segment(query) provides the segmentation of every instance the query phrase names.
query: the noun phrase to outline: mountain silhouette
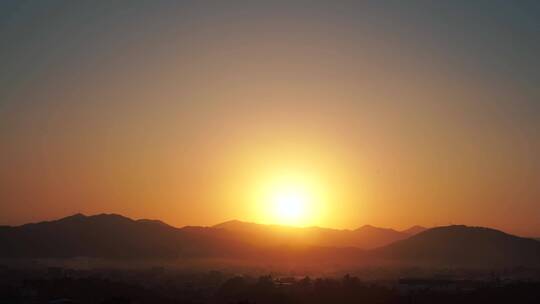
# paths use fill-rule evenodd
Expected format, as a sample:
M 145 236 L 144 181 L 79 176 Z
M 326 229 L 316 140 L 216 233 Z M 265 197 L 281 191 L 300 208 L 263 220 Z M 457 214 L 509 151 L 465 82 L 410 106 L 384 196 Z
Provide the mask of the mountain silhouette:
M 315 227 L 296 227 L 276 225 L 266 225 L 232 220 L 213 226 L 213 228 L 218 228 L 233 232 L 252 242 L 256 243 L 262 240 L 267 244 L 272 243 L 277 245 L 292 244 L 300 244 L 316 246 L 333 247 L 355 247 L 363 249 L 370 249 L 389 244 L 398 240 L 408 238 L 411 234 L 390 229 L 375 227 L 370 225 L 366 225 L 354 230 L 343 230 Z
M 69 258 L 78 257 L 148 259 L 161 258 L 221 258 L 244 259 L 262 258 L 275 259 L 327 259 L 340 258 L 353 259 L 363 252 L 353 248 L 327 248 L 319 246 L 309 246 L 302 244 L 275 244 L 261 242 L 257 244 L 246 240 L 246 235 L 218 228 L 190 226 L 176 228 L 156 220 L 134 220 L 117 214 L 103 214 L 91 216 L 77 214 L 59 220 L 28 224 L 16 227 L 0 226 L 0 257 L 9 258 Z
M 367 225 L 354 230 L 340 230 L 312 227 L 304 228 L 248 223 L 237 221 L 230 221 L 211 227 L 190 226 L 177 228 L 156 220 L 134 220 L 117 214 L 103 214 L 91 216 L 77 214 L 62 219 L 13 227 L 0 225 L 0 258 L 65 258 L 82 257 L 116 259 L 168 259 L 191 258 L 232 259 L 257 263 L 284 262 L 295 265 L 306 262 L 331 265 L 344 264 L 394 263 L 406 265 L 483 266 L 540 266 L 540 241 L 513 236 L 497 230 L 479 227 L 453 226 L 431 228 L 409 237 L 406 233 Z M 400 239 L 371 250 L 363 250 L 354 244 L 364 245 L 390 242 L 394 237 Z
M 497 266 L 540 265 L 540 243 L 532 239 L 513 236 L 497 230 L 483 227 L 472 227 L 460 225 L 449 226 L 432 228 L 404 240 L 373 250 L 371 254 L 379 257 L 416 264 L 440 264 L 448 266 Z
M 421 226 L 416 225 L 400 232 L 404 233 L 410 235 L 410 236 L 415 235 L 429 229 Z
M 170 258 L 188 256 L 206 256 L 214 252 L 219 252 L 223 255 L 236 255 L 247 250 L 246 246 L 240 246 L 223 231 L 199 227 L 186 227 L 181 229 L 170 226 L 160 221 L 152 220 L 134 220 L 115 214 L 103 214 L 91 216 L 78 214 L 58 220 L 24 225 L 16 227 L 0 226 L 0 257 L 48 257 L 63 258 L 84 256 L 89 257 L 124 258 L 139 258 L 162 257 Z M 242 249 L 236 251 L 235 246 Z

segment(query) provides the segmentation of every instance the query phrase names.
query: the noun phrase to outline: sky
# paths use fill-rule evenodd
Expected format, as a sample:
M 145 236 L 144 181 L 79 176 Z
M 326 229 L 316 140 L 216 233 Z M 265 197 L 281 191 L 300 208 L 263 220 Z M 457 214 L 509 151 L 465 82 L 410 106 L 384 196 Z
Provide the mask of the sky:
M 57 218 L 80 212 L 87 214 L 117 213 L 136 218 L 156 218 L 173 225 L 211 225 L 231 219 L 277 224 L 285 220 L 272 212 L 273 197 L 289 190 L 302 197 L 302 217 L 287 224 L 354 229 L 365 224 L 403 229 L 416 224 L 427 226 L 462 224 L 493 227 L 521 235 L 540 236 L 540 65 L 540 3 L 536 1 L 84 1 L 7 1 L 0 2 L 0 224 L 13 225 Z

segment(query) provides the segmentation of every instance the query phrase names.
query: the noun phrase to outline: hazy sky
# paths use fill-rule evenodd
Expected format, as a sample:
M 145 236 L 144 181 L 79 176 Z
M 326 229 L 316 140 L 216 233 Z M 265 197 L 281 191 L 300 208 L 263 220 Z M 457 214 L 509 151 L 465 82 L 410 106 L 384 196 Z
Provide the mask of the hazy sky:
M 265 187 L 284 176 L 311 189 L 322 209 L 304 224 L 353 229 L 364 224 L 400 228 L 416 224 L 428 226 L 460 223 L 498 228 L 521 235 L 540 235 L 540 1 L 489 1 L 25 1 L 1 1 L 0 9 L 0 224 L 15 224 L 60 217 L 75 213 L 118 213 L 137 218 L 158 218 L 174 225 L 209 225 L 234 218 L 249 221 L 270 222 L 260 205 Z

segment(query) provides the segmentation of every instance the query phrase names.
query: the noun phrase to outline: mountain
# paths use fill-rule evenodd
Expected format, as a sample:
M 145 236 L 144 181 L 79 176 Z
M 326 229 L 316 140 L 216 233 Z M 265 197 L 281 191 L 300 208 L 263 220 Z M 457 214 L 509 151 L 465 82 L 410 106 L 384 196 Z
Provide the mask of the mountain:
M 292 261 L 297 260 L 355 260 L 362 252 L 357 249 L 326 248 L 317 246 L 307 246 L 300 244 L 276 244 L 261 242 L 257 243 L 249 242 L 243 234 L 217 228 L 188 226 L 181 228 L 176 228 L 155 220 L 135 220 L 115 214 L 103 214 L 91 216 L 78 214 L 58 220 L 24 225 L 16 227 L 0 226 L 0 258 L 66 258 L 81 257 L 123 259 L 158 259 L 197 258 L 226 258 L 247 260 L 251 259 L 282 260 Z
M 218 230 L 199 227 L 188 227 L 180 229 L 168 225 L 160 221 L 150 220 L 134 220 L 115 214 L 103 214 L 91 216 L 78 214 L 58 220 L 24 225 L 16 227 L 0 226 L 0 257 L 46 257 L 64 258 L 81 256 L 90 257 L 125 258 L 170 258 L 186 256 L 207 256 L 219 251 L 221 255 L 237 255 L 241 252 L 235 246 L 246 250 L 245 246 L 240 246 L 226 234 Z
M 366 225 L 354 230 L 342 230 L 314 227 L 295 227 L 275 225 L 267 225 L 243 222 L 237 220 L 233 220 L 213 226 L 213 228 L 223 229 L 235 233 L 240 237 L 253 243 L 262 241 L 268 244 L 282 245 L 291 244 L 301 244 L 314 246 L 335 247 L 355 247 L 363 249 L 370 249 L 389 244 L 393 242 L 407 238 L 411 234 L 397 231 L 392 229 L 382 228 Z
M 406 233 L 366 225 L 355 230 L 340 230 L 312 227 L 304 228 L 248 223 L 237 221 L 226 222 L 212 227 L 200 227 L 192 226 L 177 228 L 155 220 L 135 220 L 115 214 L 103 214 L 91 216 L 79 214 L 57 220 L 13 227 L 0 225 L 0 258 L 64 258 L 81 257 L 117 259 L 206 259 L 248 262 L 261 267 L 273 264 L 294 265 L 327 265 L 326 270 L 341 265 L 349 266 L 377 263 L 407 265 L 435 265 L 449 267 L 520 266 L 540 266 L 540 242 L 507 234 L 497 230 L 479 227 L 453 226 L 431 228 L 409 237 Z M 377 244 L 385 244 L 369 251 L 361 250 L 357 246 L 373 246 Z
M 393 229 L 376 227 L 369 225 L 365 225 L 353 231 L 354 239 L 358 245 L 367 248 L 374 248 L 389 244 L 399 240 L 405 239 L 409 237 L 409 235 L 405 233 L 397 231 Z
M 479 227 L 472 227 L 460 225 L 449 226 L 432 228 L 404 240 L 373 250 L 371 254 L 375 256 L 401 262 L 417 264 L 439 264 L 449 266 L 506 266 L 529 265 L 540 265 L 540 242 L 531 239 L 514 236 L 494 229 Z
M 401 232 L 411 236 L 422 232 L 429 229 L 421 226 L 416 225 L 402 231 Z

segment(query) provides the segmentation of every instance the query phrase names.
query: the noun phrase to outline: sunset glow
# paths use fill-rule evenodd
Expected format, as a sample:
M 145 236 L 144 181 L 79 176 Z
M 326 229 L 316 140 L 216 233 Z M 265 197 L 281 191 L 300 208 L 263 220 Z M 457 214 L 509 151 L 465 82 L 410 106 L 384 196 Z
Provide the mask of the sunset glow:
M 281 189 L 277 190 L 272 199 L 275 210 L 275 216 L 278 221 L 287 224 L 295 224 L 302 223 L 306 216 L 309 208 L 310 200 L 309 194 L 304 192 L 303 189 L 294 188 L 294 186 L 290 186 L 289 188 Z
M 2 6 L 0 73 L 0 167 L 0 225 L 12 225 L 82 213 L 117 213 L 136 218 L 157 218 L 176 226 L 211 225 L 233 219 L 259 223 L 355 229 L 365 223 L 403 230 L 413 225 L 432 226 L 456 223 L 487 226 L 534 237 L 540 234 L 538 219 L 540 168 L 540 123 L 538 19 L 527 6 L 500 0 L 493 10 L 487 3 L 474 5 L 434 1 L 367 1 L 263 2 L 137 1 L 91 4 L 68 1 L 28 4 L 23 0 Z
M 267 180 L 263 180 L 259 186 L 253 201 L 256 207 L 254 216 L 258 222 L 273 224 L 296 226 L 303 226 L 316 225 L 324 221 L 323 211 L 326 199 L 325 186 L 322 182 L 320 182 L 296 172 L 294 173 L 289 172 L 286 174 L 278 175 L 278 174 Z
M 451 1 L 311 0 L 289 1 L 144 1 L 2 0 L 0 12 L 0 303 L 126 303 L 149 304 L 186 303 L 215 304 L 247 303 L 388 304 L 413 303 L 540 303 L 540 290 L 540 0 Z

